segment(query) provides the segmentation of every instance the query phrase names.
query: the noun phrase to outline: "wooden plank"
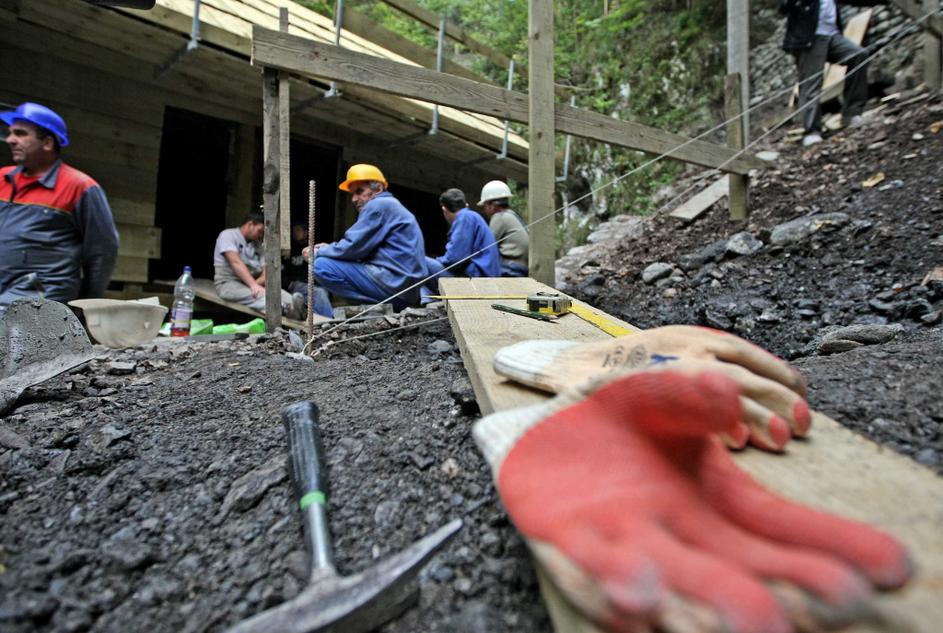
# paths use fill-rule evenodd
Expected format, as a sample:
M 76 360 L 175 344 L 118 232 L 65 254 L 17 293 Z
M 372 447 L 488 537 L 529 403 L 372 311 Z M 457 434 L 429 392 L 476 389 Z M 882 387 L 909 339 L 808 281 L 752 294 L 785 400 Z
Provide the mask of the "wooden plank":
M 278 75 L 278 106 L 279 160 L 279 207 L 280 211 L 279 236 L 281 258 L 288 258 L 290 254 L 291 239 L 290 234 L 291 186 L 290 173 L 291 105 L 289 75 L 281 71 Z M 283 7 L 279 10 L 279 27 L 282 32 L 287 32 L 289 25 L 287 8 Z M 277 285 L 281 287 L 280 270 Z
M 107 196 L 115 222 L 119 222 L 124 224 L 150 227 L 154 225 L 155 209 L 155 201 L 153 197 L 147 198 L 126 198 L 111 195 L 106 191 Z
M 262 89 L 263 113 L 262 131 L 263 137 L 263 173 L 262 188 L 264 215 L 265 238 L 264 243 L 265 247 L 266 293 L 266 331 L 271 332 L 280 327 L 282 319 L 280 294 L 281 286 L 280 221 L 279 215 L 280 209 L 280 106 L 278 72 L 267 68 L 263 70 Z
M 848 70 L 847 65 L 825 64 L 825 75 L 820 102 L 823 103 L 839 97 L 843 88 L 843 82 Z M 843 33 L 844 37 L 859 45 L 863 42 L 873 12 L 870 8 L 860 12 L 848 21 Z
M 925 33 L 923 40 L 924 64 L 924 72 L 925 82 L 930 90 L 935 91 L 940 91 L 943 80 L 943 75 L 941 69 L 941 37 L 933 35 L 932 33 Z M 940 7 L 940 0 L 923 0 L 923 8 L 925 13 L 935 13 L 939 11 Z
M 427 68 L 436 68 L 436 52 L 418 44 L 376 23 L 359 13 L 345 6 L 343 16 L 343 29 L 375 42 L 384 48 L 420 65 Z M 443 64 L 443 70 L 450 74 L 484 82 L 488 80 L 452 60 L 444 59 Z
M 116 265 L 112 275 L 112 281 L 135 282 L 148 282 L 148 276 L 149 260 L 145 257 L 138 257 L 119 254 L 116 261 Z
M 743 145 L 735 149 L 742 149 L 749 141 L 749 119 L 748 106 L 750 99 L 749 55 L 750 51 L 749 41 L 750 35 L 750 0 L 727 0 L 726 5 L 727 26 L 726 30 L 727 44 L 727 74 L 740 74 L 740 101 L 743 112 Z
M 891 4 L 895 5 L 899 9 L 907 16 L 914 20 L 920 20 L 927 13 L 917 0 L 891 0 Z M 938 37 L 943 37 L 943 18 L 936 14 L 920 22 L 921 29 L 928 30 Z
M 721 177 L 712 184 L 685 202 L 676 209 L 669 213 L 669 216 L 686 221 L 692 221 L 728 194 L 729 188 L 729 180 L 725 177 Z
M 529 48 L 528 95 L 529 127 L 530 133 L 528 205 L 528 220 L 530 236 L 528 262 L 530 274 L 535 280 L 553 287 L 555 283 L 556 235 L 556 223 L 554 211 L 555 167 L 554 102 L 553 82 L 554 72 L 554 38 L 553 5 L 545 0 L 529 0 L 528 7 L 529 22 L 528 37 Z
M 245 305 L 220 298 L 216 291 L 213 281 L 208 279 L 194 278 L 193 282 L 194 293 L 196 297 L 208 302 L 221 306 L 231 310 L 256 317 L 265 317 L 261 313 L 252 309 Z M 283 317 L 280 324 L 296 330 L 305 331 L 306 325 L 303 321 Z M 173 288 L 175 281 L 171 280 L 154 280 L 153 284 Z M 331 320 L 320 315 L 314 315 L 315 324 Z M 281 311 L 279 305 L 278 312 Z
M 161 229 L 157 227 L 148 227 L 130 224 L 116 223 L 120 239 L 119 255 L 156 259 L 161 257 Z
M 460 27 L 450 22 L 446 21 L 446 36 L 462 44 L 471 51 L 481 55 L 496 65 L 507 68 L 511 59 L 504 54 L 479 42 L 470 36 Z M 412 0 L 382 0 L 387 4 L 413 18 L 430 28 L 438 30 L 439 26 L 439 17 L 436 13 L 420 6 Z
M 728 146 L 734 150 L 741 150 L 745 148 L 747 141 L 746 115 L 747 107 L 741 88 L 741 73 L 733 72 L 725 76 L 725 108 L 727 121 L 727 132 Z M 747 220 L 749 203 L 748 192 L 748 176 L 740 174 L 728 174 L 729 217 L 733 220 Z
M 329 46 L 259 27 L 253 29 L 253 64 L 339 81 L 372 89 L 524 123 L 529 120 L 528 102 L 525 94 L 422 68 L 410 66 Z M 670 153 L 671 158 L 701 165 L 744 174 L 754 168 L 762 169 L 766 164 L 749 154 L 736 157 L 728 148 L 637 124 L 613 119 L 604 115 L 558 104 L 556 108 L 555 127 L 556 131 L 656 154 Z
M 905 457 L 872 443 L 823 415 L 815 413 L 812 433 L 808 439 L 791 443 L 785 456 L 750 449 L 733 455 L 738 464 L 772 490 L 793 500 L 869 523 L 900 538 L 915 559 L 919 573 L 905 589 L 878 596 L 879 605 L 910 621 L 913 633 L 936 633 L 943 618 L 940 588 L 943 584 L 943 539 L 939 538 L 943 517 L 943 479 Z M 608 335 L 566 316 L 554 325 L 491 310 L 487 301 L 449 301 L 448 314 L 482 413 L 538 403 L 549 396 L 535 390 L 520 387 L 495 375 L 492 366 L 495 351 L 507 345 L 530 339 L 604 340 Z M 441 291 L 447 294 L 518 294 L 551 289 L 530 280 L 453 278 L 440 280 Z M 582 628 L 569 628 L 565 631 L 594 631 L 593 627 L 570 608 L 569 613 Z M 875 628 L 859 626 L 842 630 L 853 633 L 875 632 Z

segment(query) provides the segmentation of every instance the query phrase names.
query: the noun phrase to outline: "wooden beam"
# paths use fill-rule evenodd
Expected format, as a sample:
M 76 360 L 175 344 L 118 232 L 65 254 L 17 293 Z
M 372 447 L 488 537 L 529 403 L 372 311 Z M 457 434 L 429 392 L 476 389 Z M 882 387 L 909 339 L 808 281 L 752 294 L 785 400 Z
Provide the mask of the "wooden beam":
M 895 5 L 899 9 L 906 15 L 915 20 L 919 20 L 927 13 L 917 0 L 891 0 L 891 4 Z M 943 37 L 943 21 L 938 12 L 920 23 L 920 27 L 930 31 L 938 37 Z
M 156 227 L 148 227 L 130 224 L 116 223 L 120 239 L 119 255 L 157 259 L 161 257 L 161 229 Z
M 376 23 L 359 13 L 345 6 L 343 16 L 343 30 L 349 31 L 367 39 L 394 53 L 430 69 L 435 68 L 436 64 L 436 52 L 418 44 Z M 450 74 L 484 82 L 488 80 L 452 60 L 444 59 L 443 64 L 443 70 Z
M 447 21 L 445 30 L 446 36 L 462 44 L 470 50 L 481 55 L 493 63 L 506 68 L 511 60 L 506 55 L 497 50 L 482 44 L 467 34 L 461 27 Z M 438 30 L 440 17 L 434 12 L 420 6 L 412 0 L 382 0 L 387 4 L 413 18 L 430 28 Z
M 263 177 L 262 186 L 265 232 L 264 240 L 266 281 L 265 289 L 266 305 L 265 315 L 267 332 L 272 332 L 281 326 L 282 320 L 281 302 L 280 210 L 280 105 L 278 72 L 267 67 L 263 72 L 262 84 L 263 118 L 262 128 L 263 134 Z
M 741 89 L 741 77 L 739 73 L 730 73 L 725 78 L 725 107 L 727 122 L 727 132 L 728 146 L 734 150 L 742 150 L 746 145 L 747 134 L 745 117 L 746 109 L 743 102 L 743 93 Z M 729 204 L 729 217 L 733 220 L 747 220 L 749 203 L 748 192 L 748 180 L 749 176 L 740 174 L 729 174 L 729 190 L 728 194 Z
M 940 91 L 943 84 L 943 74 L 941 74 L 941 37 L 928 32 L 924 34 L 924 40 L 923 44 L 924 52 L 924 59 L 925 81 L 928 87 L 934 91 Z M 923 0 L 923 6 L 925 13 L 934 12 L 938 12 L 940 8 L 940 0 Z
M 688 222 L 692 221 L 728 194 L 729 188 L 729 180 L 725 177 L 721 177 L 712 184 L 692 197 L 676 209 L 670 212 L 668 216 Z
M 727 40 L 727 74 L 737 73 L 740 77 L 740 103 L 742 104 L 743 140 L 745 144 L 749 142 L 749 123 L 748 106 L 750 98 L 749 56 L 750 16 L 750 0 L 727 0 L 726 4 L 727 26 L 726 32 Z
M 528 221 L 530 242 L 528 264 L 530 277 L 551 287 L 555 286 L 556 232 L 556 221 L 554 215 L 555 165 L 554 102 L 553 82 L 554 72 L 554 31 L 552 3 L 542 0 L 528 0 L 529 18 L 528 41 L 529 49 L 528 94 L 530 142 L 529 151 Z
M 940 588 L 943 584 L 943 541 L 940 537 L 940 510 L 943 506 L 943 479 L 908 458 L 864 438 L 823 415 L 816 413 L 809 438 L 789 443 L 785 454 L 773 454 L 751 448 L 733 455 L 739 466 L 769 489 L 792 500 L 870 524 L 900 539 L 910 551 L 919 572 L 904 589 L 876 594 L 876 613 L 891 613 L 908 621 L 897 628 L 887 623 L 853 626 L 841 630 L 847 633 L 872 633 L 876 631 L 906 631 L 914 633 L 938 633 L 943 616 Z M 496 350 L 524 340 L 547 339 L 582 342 L 608 339 L 606 334 L 570 314 L 555 323 L 545 323 L 491 310 L 489 301 L 449 301 L 447 308 L 453 331 L 482 414 L 544 402 L 549 396 L 536 390 L 518 386 L 494 373 L 493 361 Z M 439 281 L 444 295 L 501 294 L 524 295 L 541 290 L 557 292 L 532 280 L 451 278 Z M 575 625 L 557 632 L 598 630 L 569 607 Z M 524 306 L 522 301 L 508 305 Z
M 336 80 L 381 91 L 524 123 L 529 121 L 528 99 L 526 94 L 342 49 L 255 26 L 253 33 L 253 64 L 285 70 L 309 76 Z M 731 172 L 747 174 L 750 169 L 767 167 L 764 162 L 747 153 L 737 158 L 729 148 L 634 123 L 616 120 L 602 114 L 582 110 L 566 105 L 556 104 L 555 131 L 655 154 L 666 154 L 674 159 Z
M 290 150 L 291 128 L 290 113 L 291 109 L 289 75 L 284 72 L 278 72 L 279 88 L 278 92 L 279 100 L 278 106 L 279 110 L 278 126 L 279 132 L 279 176 L 280 180 L 279 197 L 280 220 L 279 225 L 279 241 L 281 245 L 281 257 L 286 258 L 290 256 L 291 241 L 290 234 L 290 218 L 291 206 L 290 193 L 291 189 L 290 170 Z M 279 21 L 280 31 L 287 32 L 289 27 L 288 11 L 287 7 L 280 7 L 279 12 Z M 281 287 L 281 275 L 279 269 L 276 281 L 279 288 Z

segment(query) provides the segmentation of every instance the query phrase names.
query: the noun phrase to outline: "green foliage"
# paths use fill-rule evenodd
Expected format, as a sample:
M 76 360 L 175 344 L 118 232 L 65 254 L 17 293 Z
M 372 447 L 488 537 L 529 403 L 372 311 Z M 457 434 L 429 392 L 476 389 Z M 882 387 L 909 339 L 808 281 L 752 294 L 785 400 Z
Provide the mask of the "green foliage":
M 725 56 L 725 4 L 714 0 L 554 0 L 556 82 L 573 87 L 577 107 L 687 135 L 701 134 L 718 122 L 711 110 L 721 110 Z M 573 139 L 570 177 L 566 184 L 571 199 L 618 179 L 615 185 L 604 187 L 579 205 L 591 216 L 602 218 L 622 213 L 648 213 L 653 211 L 652 194 L 679 174 L 679 164 L 662 160 L 625 178 L 618 178 L 648 161 L 650 157 L 602 143 Z M 528 0 L 416 0 L 420 5 L 457 23 L 473 38 L 525 64 L 528 54 Z M 377 0 L 346 0 L 347 5 L 418 43 L 431 48 L 436 44 L 436 32 Z M 507 80 L 507 69 L 498 67 L 450 42 L 448 55 L 503 85 Z M 586 234 L 598 219 L 585 222 L 567 221 L 564 229 Z M 526 91 L 526 74 L 517 72 L 514 88 Z M 304 0 L 304 5 L 324 7 L 328 0 Z M 573 243 L 572 236 L 560 236 L 563 246 Z M 556 138 L 562 150 L 563 136 Z M 326 15 L 332 15 L 332 1 Z

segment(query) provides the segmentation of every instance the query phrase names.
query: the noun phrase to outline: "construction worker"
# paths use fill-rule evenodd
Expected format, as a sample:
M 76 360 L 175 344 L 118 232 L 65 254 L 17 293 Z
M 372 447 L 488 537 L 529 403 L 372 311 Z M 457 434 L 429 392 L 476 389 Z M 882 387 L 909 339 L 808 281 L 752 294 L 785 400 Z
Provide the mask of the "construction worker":
M 36 103 L 26 102 L 11 111 L 0 113 L 0 118 L 8 127 L 7 140 L 15 165 L 0 169 L 0 314 L 14 300 L 25 297 L 40 297 L 65 302 L 81 297 L 101 297 L 107 288 L 117 257 L 119 238 L 108 202 L 102 189 L 91 177 L 64 163 L 60 157 L 61 149 L 69 144 L 66 123 L 55 111 Z
M 528 262 L 529 240 L 528 233 L 523 221 L 517 213 L 510 209 L 511 190 L 504 181 L 494 180 L 485 184 L 482 189 L 479 204 L 482 208 L 485 216 L 489 221 L 489 226 L 497 243 L 501 259 L 501 277 L 526 277 L 528 273 Z
M 861 115 L 868 96 L 867 67 L 867 52 L 861 47 L 843 36 L 839 3 L 834 0 L 777 0 L 780 13 L 786 17 L 786 28 L 782 48 L 795 57 L 799 79 L 799 107 L 802 115 L 805 132 L 802 141 L 804 148 L 822 142 L 822 119 L 819 101 L 823 82 L 821 76 L 825 62 L 838 63 L 847 67 L 849 73 L 844 80 L 842 107 L 843 126 L 851 128 L 858 128 L 865 123 Z M 842 4 L 850 4 L 860 6 L 872 6 L 886 3 L 879 0 L 843 0 Z
M 419 303 L 419 283 L 426 275 L 424 238 L 413 214 L 387 191 L 388 183 L 378 167 L 367 164 L 355 164 L 348 170 L 346 179 L 339 185 L 339 189 L 348 193 L 358 213 L 357 219 L 340 240 L 333 243 L 316 245 L 313 260 L 315 280 L 319 287 L 335 295 L 357 303 L 380 303 L 388 298 L 395 311 Z M 321 310 L 322 301 L 316 300 L 315 307 L 324 316 L 334 316 Z M 307 261 L 311 255 L 306 247 L 302 254 Z
M 262 242 L 264 235 L 264 218 L 261 212 L 249 212 L 240 226 L 223 230 L 216 240 L 213 257 L 214 265 L 214 285 L 220 298 L 245 305 L 264 314 L 266 306 L 265 286 L 266 280 Z M 283 313 L 287 318 L 302 319 L 306 315 L 304 294 L 298 293 L 290 293 L 280 289 L 280 301 Z
M 447 190 L 440 195 L 439 202 L 444 217 L 449 226 L 448 238 L 445 254 L 436 258 L 425 257 L 429 276 L 422 290 L 424 296 L 438 291 L 438 277 L 497 277 L 501 276 L 500 257 L 493 235 L 484 220 L 478 213 L 467 207 L 465 196 L 461 190 L 454 188 Z

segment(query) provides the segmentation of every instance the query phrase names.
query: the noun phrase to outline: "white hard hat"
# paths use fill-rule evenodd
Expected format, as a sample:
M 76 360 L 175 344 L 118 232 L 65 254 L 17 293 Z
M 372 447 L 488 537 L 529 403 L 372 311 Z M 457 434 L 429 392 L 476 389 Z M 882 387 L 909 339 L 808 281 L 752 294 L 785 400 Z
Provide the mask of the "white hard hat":
M 506 183 L 500 180 L 494 180 L 485 184 L 481 191 L 481 198 L 478 203 L 479 206 L 486 202 L 501 199 L 511 198 L 512 194 L 510 188 Z

